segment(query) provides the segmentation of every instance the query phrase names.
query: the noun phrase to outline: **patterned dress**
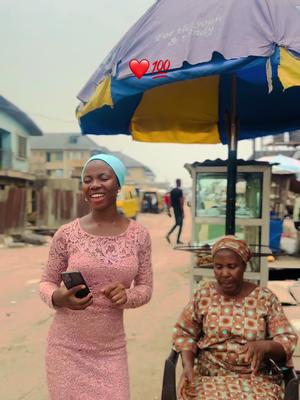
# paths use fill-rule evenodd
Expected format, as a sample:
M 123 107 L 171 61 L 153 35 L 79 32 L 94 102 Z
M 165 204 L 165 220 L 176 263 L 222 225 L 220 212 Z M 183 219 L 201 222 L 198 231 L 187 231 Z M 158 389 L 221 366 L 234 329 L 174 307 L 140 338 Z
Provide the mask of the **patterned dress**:
M 129 389 L 126 344 L 123 322 L 123 308 L 133 308 L 141 306 L 150 300 L 152 292 L 151 245 L 148 231 L 136 222 L 131 221 L 124 233 L 114 236 L 98 236 L 89 234 L 82 229 L 78 219 L 58 229 L 53 238 L 47 266 L 42 276 L 40 287 L 40 293 L 43 300 L 52 308 L 52 294 L 61 282 L 61 272 L 75 270 L 81 271 L 93 295 L 93 304 L 84 310 L 73 310 L 66 308 L 57 308 L 48 336 L 46 355 L 46 366 L 49 392 L 51 400 L 129 400 Z M 127 303 L 122 306 L 114 306 L 100 291 L 102 287 L 116 281 L 123 283 L 127 289 Z
M 183 350 L 191 350 L 195 353 L 200 349 L 195 369 L 195 381 L 184 386 L 181 395 L 182 400 L 222 400 L 244 399 L 251 400 L 277 400 L 283 398 L 283 391 L 281 387 L 281 375 L 275 371 L 271 374 L 266 365 L 262 366 L 255 376 L 251 375 L 250 364 L 245 362 L 245 353 L 240 353 L 242 348 L 248 341 L 272 339 L 282 345 L 290 363 L 292 354 L 297 342 L 297 336 L 290 325 L 276 296 L 267 288 L 256 287 L 249 295 L 241 299 L 227 298 L 218 293 L 214 281 L 202 285 L 195 293 L 192 300 L 184 309 L 178 321 L 175 326 L 173 338 L 175 349 L 179 352 Z

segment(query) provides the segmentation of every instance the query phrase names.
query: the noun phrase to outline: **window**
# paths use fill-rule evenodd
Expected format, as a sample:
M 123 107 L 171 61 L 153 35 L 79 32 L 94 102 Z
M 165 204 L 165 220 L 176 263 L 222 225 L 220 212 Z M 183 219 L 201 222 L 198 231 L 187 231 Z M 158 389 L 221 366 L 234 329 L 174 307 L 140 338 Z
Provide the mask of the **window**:
M 78 141 L 79 136 L 72 136 L 69 138 L 69 142 L 73 144 L 76 144 Z
M 63 159 L 63 152 L 59 151 L 60 152 L 47 152 L 46 155 L 46 161 L 49 162 L 58 161 L 62 161 Z
M 27 153 L 26 149 L 27 145 L 27 140 L 26 138 L 22 136 L 18 136 L 18 157 L 22 158 L 26 158 Z
M 80 160 L 84 158 L 84 156 L 83 152 L 79 151 L 70 151 L 68 155 L 69 159 L 72 160 Z
M 64 170 L 62 169 L 54 169 L 56 170 L 52 169 L 54 170 L 47 170 L 47 175 L 53 177 L 63 177 L 64 175 Z
M 52 154 L 52 161 L 62 161 L 63 159 L 63 153 L 61 152 L 55 152 L 53 153 Z
M 54 173 L 54 176 L 59 177 L 63 177 L 64 175 L 64 170 L 62 169 L 56 169 Z

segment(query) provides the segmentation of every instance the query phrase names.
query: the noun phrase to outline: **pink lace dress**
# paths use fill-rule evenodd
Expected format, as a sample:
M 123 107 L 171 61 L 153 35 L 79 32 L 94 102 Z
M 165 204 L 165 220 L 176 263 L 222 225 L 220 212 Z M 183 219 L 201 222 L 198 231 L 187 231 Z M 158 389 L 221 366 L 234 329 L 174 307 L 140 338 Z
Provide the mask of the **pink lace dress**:
M 53 308 L 52 295 L 61 282 L 61 272 L 68 270 L 80 270 L 93 294 L 93 304 L 84 310 L 71 310 L 67 308 L 57 308 L 48 336 L 46 354 L 46 367 L 49 392 L 51 400 L 129 400 L 129 387 L 126 344 L 123 322 L 123 309 L 139 307 L 150 300 L 152 292 L 151 247 L 150 237 L 146 229 L 132 220 L 124 233 L 114 236 L 98 236 L 86 233 L 81 227 L 78 219 L 61 227 L 55 234 L 51 245 L 47 267 L 43 273 L 40 285 L 41 299 Z M 100 291 L 103 286 L 118 280 L 125 285 L 127 293 L 127 303 L 122 306 L 114 306 Z

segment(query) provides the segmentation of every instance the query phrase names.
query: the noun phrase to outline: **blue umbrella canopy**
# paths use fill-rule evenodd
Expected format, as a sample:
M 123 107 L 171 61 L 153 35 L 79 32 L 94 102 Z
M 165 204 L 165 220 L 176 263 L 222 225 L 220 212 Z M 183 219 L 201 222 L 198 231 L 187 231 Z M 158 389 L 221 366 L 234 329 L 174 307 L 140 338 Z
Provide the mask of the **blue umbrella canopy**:
M 81 102 L 77 110 L 80 126 L 83 134 L 127 134 L 140 141 L 188 143 L 227 143 L 227 126 L 226 117 L 231 107 L 231 75 L 235 75 L 236 83 L 235 97 L 236 111 L 239 121 L 238 139 L 246 139 L 300 129 L 299 101 L 300 97 L 300 2 L 293 0 L 211 0 L 207 2 L 196 0 L 177 1 L 169 0 L 158 0 L 125 35 L 101 64 L 78 95 Z M 145 74 L 137 77 L 130 67 L 132 60 L 138 63 L 144 60 Z
M 229 143 L 226 224 L 226 234 L 235 233 L 236 147 L 237 139 L 246 139 L 300 129 L 300 112 L 299 108 L 300 90 L 300 5 L 297 0 L 211 0 L 207 2 L 196 0 L 177 1 L 171 0 L 158 0 L 125 35 L 101 64 L 78 95 L 80 102 L 77 113 L 82 133 L 106 135 L 124 134 L 131 135 L 134 140 L 150 142 L 199 143 Z

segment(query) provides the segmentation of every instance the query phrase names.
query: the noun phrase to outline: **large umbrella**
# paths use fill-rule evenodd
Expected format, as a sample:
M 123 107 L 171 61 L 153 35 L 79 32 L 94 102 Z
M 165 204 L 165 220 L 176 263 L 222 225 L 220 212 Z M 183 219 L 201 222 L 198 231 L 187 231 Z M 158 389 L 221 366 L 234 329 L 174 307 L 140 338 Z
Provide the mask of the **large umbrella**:
M 300 128 L 300 11 L 295 0 L 212 0 L 208 1 L 190 0 L 182 1 L 158 0 L 125 35 L 101 64 L 78 95 L 81 102 L 77 113 L 83 134 L 131 134 L 134 140 L 156 142 L 197 143 L 229 143 L 227 196 L 226 233 L 235 233 L 235 199 L 237 139 L 246 139 L 279 133 Z M 132 72 L 139 72 L 138 77 Z

